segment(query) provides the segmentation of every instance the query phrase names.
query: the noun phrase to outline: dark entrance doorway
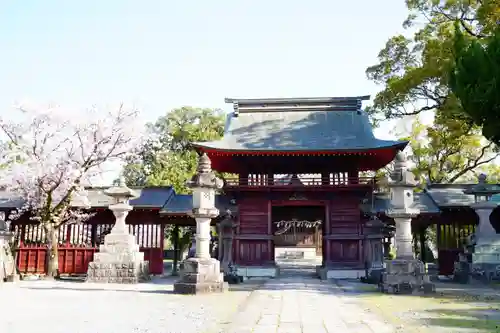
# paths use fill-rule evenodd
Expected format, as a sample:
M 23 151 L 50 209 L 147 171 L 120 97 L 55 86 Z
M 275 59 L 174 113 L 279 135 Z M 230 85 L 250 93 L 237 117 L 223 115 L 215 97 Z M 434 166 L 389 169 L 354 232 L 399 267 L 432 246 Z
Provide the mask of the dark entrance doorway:
M 272 207 L 271 215 L 272 223 L 272 231 L 275 249 L 275 257 L 277 260 L 284 259 L 297 260 L 302 259 L 315 260 L 322 255 L 322 237 L 325 218 L 325 209 L 324 205 L 281 205 Z

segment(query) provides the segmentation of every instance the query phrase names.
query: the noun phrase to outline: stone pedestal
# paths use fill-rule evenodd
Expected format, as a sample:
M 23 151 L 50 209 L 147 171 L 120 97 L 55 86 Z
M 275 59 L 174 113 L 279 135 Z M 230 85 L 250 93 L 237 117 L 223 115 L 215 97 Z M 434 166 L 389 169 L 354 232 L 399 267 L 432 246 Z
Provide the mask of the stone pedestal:
M 383 281 L 380 285 L 380 289 L 382 292 L 394 294 L 411 294 L 415 292 L 421 291 L 425 293 L 431 293 L 435 292 L 435 287 L 433 283 L 431 283 L 429 277 L 426 273 L 424 262 L 414 259 L 397 259 L 386 262 L 386 270 L 383 276 Z
M 12 233 L 8 231 L 4 231 L 0 230 L 0 283 L 6 281 L 11 282 L 17 279 L 17 274 L 15 264 L 15 260 L 11 252 L 9 242 L 12 236 Z
M 108 207 L 115 216 L 116 220 L 115 224 L 110 234 L 106 235 L 104 239 L 104 244 L 100 246 L 100 251 L 94 254 L 94 261 L 89 264 L 87 275 L 87 282 L 106 283 L 121 283 L 128 284 L 141 282 L 149 279 L 149 263 L 144 260 L 144 253 L 140 252 L 135 236 L 129 233 L 128 228 L 125 221 L 129 211 L 133 208 L 128 202 L 130 198 L 136 197 L 132 190 L 126 187 L 123 177 L 120 182 L 120 186 L 111 188 L 105 192 L 107 196 L 115 197 L 116 203 Z
M 104 237 L 104 245 L 100 245 L 100 252 L 94 254 L 94 261 L 89 264 L 87 275 L 87 282 L 106 283 L 119 283 L 128 284 L 141 282 L 149 279 L 149 263 L 144 260 L 144 253 L 140 252 L 138 244 L 136 242 L 135 236 L 127 233 L 112 233 Z
M 472 255 L 471 273 L 474 277 L 490 280 L 500 280 L 500 234 L 494 234 L 487 237 L 483 235 L 482 237 L 477 238 Z
M 228 284 L 224 282 L 223 275 L 221 272 L 220 263 L 218 260 L 211 258 L 189 258 L 181 263 L 181 279 L 174 284 L 174 292 L 181 294 L 193 294 L 215 292 L 222 292 L 228 289 Z

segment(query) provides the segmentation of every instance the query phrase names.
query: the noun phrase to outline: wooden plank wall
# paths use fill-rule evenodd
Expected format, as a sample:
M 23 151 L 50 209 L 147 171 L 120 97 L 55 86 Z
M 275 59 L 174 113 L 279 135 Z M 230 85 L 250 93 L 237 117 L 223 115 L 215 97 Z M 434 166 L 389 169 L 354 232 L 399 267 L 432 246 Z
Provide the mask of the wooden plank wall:
M 342 197 L 338 197 L 331 201 L 329 207 L 329 220 L 325 230 L 325 234 L 323 238 L 324 242 L 323 246 L 326 247 L 324 260 L 327 265 L 334 266 L 358 266 L 362 265 L 362 233 L 359 202 L 359 198 L 352 196 L 346 196 Z
M 270 220 L 270 202 L 265 198 L 243 198 L 238 202 L 239 216 L 239 225 L 235 237 L 235 241 L 233 246 L 235 263 L 239 265 L 264 265 L 274 261 L 274 246 L 272 240 Z

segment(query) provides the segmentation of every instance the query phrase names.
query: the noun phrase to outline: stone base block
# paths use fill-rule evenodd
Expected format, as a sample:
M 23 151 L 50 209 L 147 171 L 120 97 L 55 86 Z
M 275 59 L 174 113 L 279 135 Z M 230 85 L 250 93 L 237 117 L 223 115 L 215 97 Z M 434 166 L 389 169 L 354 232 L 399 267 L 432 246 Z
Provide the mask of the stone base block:
M 475 278 L 487 281 L 496 280 L 500 280 L 500 234 L 492 235 L 487 237 L 483 235 L 477 238 L 477 242 L 475 246 L 472 255 L 471 275 Z
M 132 284 L 146 281 L 150 279 L 149 270 L 149 264 L 148 260 L 143 262 L 117 262 L 113 263 L 91 262 L 88 268 L 86 281 L 93 283 L 109 283 Z
M 103 252 L 98 252 L 94 254 L 94 262 L 103 263 L 140 263 L 144 262 L 144 253 L 139 251 L 135 252 L 124 252 L 120 253 L 105 251 Z
M 143 253 L 139 251 L 139 246 L 134 235 L 126 233 L 113 233 L 113 232 L 105 236 L 103 245 L 100 245 L 100 252 L 96 255 L 103 255 L 104 253 L 129 255 L 142 256 L 143 261 Z
M 246 278 L 244 279 L 253 278 L 276 278 L 279 274 L 279 268 L 274 266 L 237 266 L 237 275 Z
M 321 280 L 340 279 L 359 279 L 365 276 L 366 274 L 364 269 L 360 269 L 354 268 L 350 269 L 346 268 L 342 268 L 328 267 L 316 266 L 316 272 L 318 276 Z
M 184 283 L 179 281 L 174 284 L 174 293 L 180 294 L 191 295 L 209 293 L 220 293 L 224 292 L 228 290 L 228 282 L 221 282 L 199 283 Z
M 381 292 L 393 294 L 410 294 L 417 292 L 431 293 L 435 292 L 435 287 L 426 273 L 425 266 L 421 261 L 414 259 L 407 260 L 403 259 L 398 259 L 386 262 L 386 270 L 382 275 L 382 280 L 379 286 Z
M 489 263 L 484 262 L 480 263 L 471 263 L 471 272 L 470 276 L 475 279 L 477 279 L 485 282 L 496 281 L 500 280 L 500 262 Z
M 220 263 L 218 260 L 211 258 L 189 258 L 181 263 L 180 268 L 180 280 L 174 283 L 174 292 L 180 294 L 193 294 L 206 293 L 223 292 L 227 290 L 228 286 L 227 282 L 224 282 L 223 273 L 220 272 Z

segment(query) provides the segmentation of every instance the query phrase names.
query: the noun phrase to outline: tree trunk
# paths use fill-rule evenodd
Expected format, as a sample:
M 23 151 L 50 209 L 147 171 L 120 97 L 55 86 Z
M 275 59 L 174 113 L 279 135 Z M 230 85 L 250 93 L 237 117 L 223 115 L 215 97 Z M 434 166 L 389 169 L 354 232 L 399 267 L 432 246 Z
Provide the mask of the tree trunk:
M 59 276 L 58 257 L 58 232 L 57 234 L 58 229 L 49 224 L 48 227 L 45 228 L 48 242 L 47 245 L 46 271 L 46 278 L 52 279 Z

